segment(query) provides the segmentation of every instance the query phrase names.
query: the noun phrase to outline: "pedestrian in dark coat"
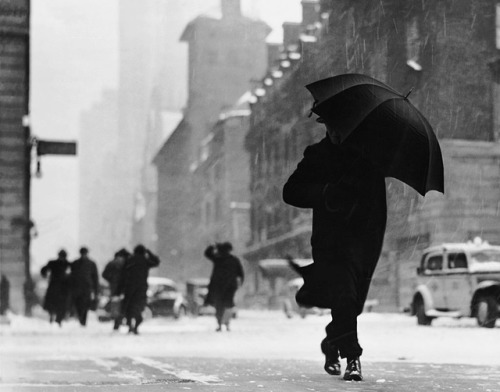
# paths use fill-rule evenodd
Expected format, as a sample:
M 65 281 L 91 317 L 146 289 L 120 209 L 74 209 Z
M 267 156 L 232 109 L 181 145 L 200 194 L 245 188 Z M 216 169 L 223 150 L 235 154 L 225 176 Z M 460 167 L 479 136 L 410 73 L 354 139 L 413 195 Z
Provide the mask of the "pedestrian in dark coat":
M 58 252 L 58 258 L 54 260 L 50 260 L 41 270 L 42 277 L 47 278 L 48 276 L 49 281 L 44 300 L 43 308 L 49 313 L 49 320 L 51 324 L 54 320 L 61 326 L 64 318 L 65 318 L 69 300 L 68 283 L 68 279 L 70 267 L 70 263 L 67 259 L 67 252 L 63 249 Z
M 122 280 L 119 291 L 125 295 L 122 303 L 123 307 L 123 312 L 126 318 L 130 333 L 138 334 L 138 328 L 143 320 L 142 314 L 147 303 L 147 294 L 148 284 L 147 280 L 150 268 L 157 267 L 160 263 L 160 259 L 149 250 L 142 245 L 137 245 L 134 249 L 133 255 L 126 260 L 123 271 Z
M 357 316 L 362 312 L 371 280 L 382 248 L 387 216 L 385 179 L 383 175 L 363 157 L 362 153 L 345 143 L 340 146 L 336 132 L 327 125 L 327 136 L 318 143 L 305 148 L 303 158 L 283 188 L 283 198 L 286 203 L 296 207 L 312 209 L 313 215 L 311 240 L 313 263 L 304 274 L 305 284 L 297 294 L 297 301 L 305 305 L 331 308 L 332 321 L 326 328 L 326 336 L 321 345 L 325 358 L 325 371 L 336 376 L 341 373 L 339 357 L 346 358 L 348 363 L 344 380 L 362 380 L 360 358 L 362 352 L 357 333 Z
M 232 244 L 228 242 L 208 246 L 203 254 L 213 263 L 213 268 L 208 288 L 205 304 L 214 306 L 216 311 L 215 315 L 218 325 L 216 331 L 221 331 L 223 324 L 229 332 L 229 326 L 232 313 L 232 309 L 235 305 L 234 298 L 236 292 L 243 282 L 244 278 L 244 271 L 240 260 L 235 256 L 231 254 Z
M 71 265 L 70 283 L 72 300 L 76 311 L 79 322 L 82 326 L 86 326 L 88 311 L 96 305 L 98 299 L 99 289 L 99 284 L 98 271 L 96 263 L 88 257 L 89 250 L 85 247 L 80 248 L 80 258 L 76 259 Z
M 121 283 L 123 268 L 126 261 L 130 256 L 130 254 L 126 249 L 122 249 L 115 253 L 114 258 L 105 267 L 102 276 L 109 283 L 110 297 L 108 304 L 106 306 L 112 314 L 114 321 L 114 330 L 118 330 L 122 322 L 123 314 L 121 309 L 120 290 L 119 284 Z
M 7 277 L 3 274 L 1 274 L 0 281 L 0 315 L 5 315 L 6 313 L 10 308 L 10 283 Z

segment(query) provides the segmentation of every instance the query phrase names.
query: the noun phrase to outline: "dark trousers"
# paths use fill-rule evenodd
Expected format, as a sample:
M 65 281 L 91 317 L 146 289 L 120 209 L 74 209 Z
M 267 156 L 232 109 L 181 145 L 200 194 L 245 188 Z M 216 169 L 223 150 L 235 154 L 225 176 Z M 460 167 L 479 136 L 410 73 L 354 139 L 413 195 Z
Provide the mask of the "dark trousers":
M 220 302 L 216 302 L 215 307 L 215 315 L 217 322 L 219 326 L 224 325 L 229 326 L 231 317 L 232 317 L 233 309 L 232 307 L 226 307 L 224 303 Z
M 140 314 L 136 314 L 136 315 L 131 317 L 127 317 L 127 324 L 129 327 L 129 332 L 139 333 L 138 332 L 138 328 L 141 323 L 142 323 L 143 319 L 142 315 Z M 121 324 L 121 319 L 120 322 Z
M 345 306 L 341 306 L 331 310 L 332 320 L 326 327 L 326 336 L 321 345 L 322 350 L 325 355 L 331 358 L 339 357 L 351 359 L 361 356 L 363 350 L 359 344 L 357 333 L 357 307 L 347 305 Z
M 90 298 L 86 295 L 80 295 L 75 297 L 74 298 L 74 303 L 77 314 L 78 319 L 81 325 L 85 327 L 87 320 L 87 315 L 90 308 L 91 302 Z
M 321 345 L 322 350 L 325 355 L 335 358 L 339 356 L 343 358 L 354 359 L 362 354 L 362 349 L 358 342 L 357 325 L 357 317 L 359 313 L 360 306 L 358 298 L 358 293 L 365 282 L 359 282 L 359 276 L 353 263 L 347 262 L 348 258 L 340 258 L 333 259 L 329 252 L 313 252 L 314 263 L 317 263 L 317 268 L 321 275 L 327 276 L 328 286 L 330 288 L 332 297 L 331 310 L 332 320 L 326 327 L 326 336 Z

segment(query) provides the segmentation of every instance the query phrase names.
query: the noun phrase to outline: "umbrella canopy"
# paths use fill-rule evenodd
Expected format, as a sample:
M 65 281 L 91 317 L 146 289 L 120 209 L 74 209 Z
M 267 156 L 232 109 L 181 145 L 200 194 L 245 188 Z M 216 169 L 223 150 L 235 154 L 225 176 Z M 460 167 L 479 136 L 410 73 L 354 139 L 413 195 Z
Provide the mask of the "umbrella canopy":
M 444 174 L 441 150 L 436 136 L 431 126 L 424 116 L 411 103 L 407 97 L 381 82 L 366 75 L 356 74 L 343 74 L 314 82 L 306 86 L 316 102 L 311 110 L 319 116 L 340 135 L 341 143 L 349 144 L 355 147 L 387 176 L 396 178 L 406 183 L 423 195 L 430 190 L 444 192 Z

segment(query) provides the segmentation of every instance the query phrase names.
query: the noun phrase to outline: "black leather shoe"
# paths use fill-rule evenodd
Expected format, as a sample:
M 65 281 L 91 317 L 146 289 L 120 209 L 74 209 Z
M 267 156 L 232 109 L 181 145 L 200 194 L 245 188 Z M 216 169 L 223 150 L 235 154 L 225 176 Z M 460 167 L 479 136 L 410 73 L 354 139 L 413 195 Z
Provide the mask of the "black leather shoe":
M 343 379 L 349 381 L 361 381 L 363 380 L 361 368 L 361 364 L 358 356 L 357 358 L 350 360 L 348 360 L 347 366 Z
M 321 350 L 325 356 L 325 360 L 324 369 L 328 374 L 336 376 L 341 375 L 341 367 L 338 350 L 336 347 L 332 347 L 327 343 L 326 339 L 321 342 Z
M 341 365 L 339 360 L 338 358 L 336 359 L 326 359 L 325 362 L 324 368 L 327 373 L 331 375 L 336 376 L 341 375 Z

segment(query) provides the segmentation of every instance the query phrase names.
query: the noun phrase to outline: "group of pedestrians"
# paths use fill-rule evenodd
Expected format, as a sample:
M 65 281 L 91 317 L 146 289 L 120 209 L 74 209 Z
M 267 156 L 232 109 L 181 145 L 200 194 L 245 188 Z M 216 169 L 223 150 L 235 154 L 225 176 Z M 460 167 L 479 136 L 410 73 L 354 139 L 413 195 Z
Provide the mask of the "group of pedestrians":
M 45 297 L 43 308 L 49 313 L 50 322 L 55 322 L 61 326 L 63 321 L 68 314 L 76 314 L 80 324 L 86 326 L 88 310 L 96 308 L 98 299 L 99 289 L 98 269 L 96 263 L 88 257 L 89 251 L 86 247 L 82 247 L 79 252 L 81 256 L 72 262 L 68 261 L 67 256 L 67 252 L 63 249 L 59 251 L 57 259 L 49 261 L 41 270 L 41 276 L 50 278 Z
M 72 262 L 67 260 L 67 253 L 64 249 L 59 251 L 57 259 L 49 261 L 41 270 L 41 275 L 49 279 L 43 307 L 49 314 L 50 323 L 55 322 L 61 326 L 64 319 L 69 315 L 76 315 L 81 325 L 86 327 L 88 310 L 97 310 L 99 294 L 99 276 L 97 264 L 88 257 L 89 250 L 83 246 L 80 250 L 80 257 Z M 114 258 L 108 263 L 103 271 L 102 276 L 109 283 L 110 291 L 110 300 L 107 306 L 111 307 L 114 318 L 114 330 L 118 330 L 124 318 L 131 333 L 138 334 L 138 327 L 143 322 L 142 313 L 146 305 L 147 297 L 147 279 L 150 268 L 158 266 L 160 262 L 158 257 L 142 245 L 137 245 L 132 254 L 124 248 L 115 253 Z
M 99 275 L 96 263 L 88 257 L 89 251 L 83 246 L 80 250 L 80 257 L 72 262 L 67 260 L 67 253 L 64 249 L 59 251 L 57 259 L 49 261 L 41 270 L 41 275 L 49 279 L 43 307 L 49 314 L 51 324 L 54 321 L 60 325 L 66 317 L 75 313 L 81 325 L 86 326 L 88 310 L 96 310 L 99 294 Z M 113 330 L 118 331 L 125 318 L 130 333 L 139 334 L 138 329 L 143 320 L 142 314 L 147 304 L 148 277 L 150 269 L 160 264 L 160 259 L 143 245 L 137 245 L 131 254 L 127 249 L 123 248 L 116 252 L 112 260 L 107 263 L 102 273 L 102 278 L 108 282 L 110 295 L 109 300 L 105 307 L 114 320 Z M 244 279 L 244 271 L 240 260 L 231 253 L 233 248 L 230 242 L 212 244 L 206 248 L 204 254 L 213 264 L 205 305 L 214 306 L 217 325 L 216 331 L 222 331 L 223 326 L 229 332 L 234 306 L 234 296 Z

